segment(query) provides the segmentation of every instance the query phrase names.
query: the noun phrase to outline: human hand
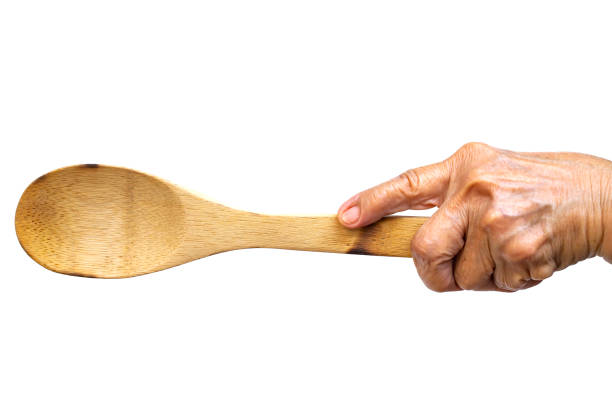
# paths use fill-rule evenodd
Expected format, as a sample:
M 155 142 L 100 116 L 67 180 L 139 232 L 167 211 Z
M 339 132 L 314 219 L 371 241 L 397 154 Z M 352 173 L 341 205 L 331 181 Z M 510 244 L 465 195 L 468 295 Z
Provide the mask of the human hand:
M 340 207 L 338 214 L 340 222 L 350 228 L 366 226 L 389 214 L 409 209 L 440 208 L 422 227 L 412 239 L 412 255 L 420 277 L 431 290 L 443 292 L 464 289 L 514 291 L 534 286 L 557 271 L 584 259 L 598 255 L 612 263 L 612 186 L 612 162 L 597 157 L 575 153 L 521 153 L 498 149 L 479 143 L 468 143 L 449 158 L 439 163 L 410 170 L 391 180 L 353 196 Z

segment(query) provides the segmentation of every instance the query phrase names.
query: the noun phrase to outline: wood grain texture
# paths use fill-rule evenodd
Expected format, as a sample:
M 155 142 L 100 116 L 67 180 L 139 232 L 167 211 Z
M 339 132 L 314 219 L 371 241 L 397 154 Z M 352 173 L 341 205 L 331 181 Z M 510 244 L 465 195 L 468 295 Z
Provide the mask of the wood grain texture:
M 15 223 L 18 238 L 23 248 L 36 262 L 53 271 L 80 276 L 107 278 L 131 277 L 165 269 L 220 252 L 246 248 L 271 248 L 359 254 L 410 257 L 410 240 L 427 218 L 421 217 L 387 217 L 368 227 L 352 230 L 343 227 L 334 216 L 302 217 L 266 215 L 237 210 L 203 198 L 193 193 L 150 175 L 124 168 L 88 164 L 59 169 L 38 178 L 23 193 L 16 212 Z

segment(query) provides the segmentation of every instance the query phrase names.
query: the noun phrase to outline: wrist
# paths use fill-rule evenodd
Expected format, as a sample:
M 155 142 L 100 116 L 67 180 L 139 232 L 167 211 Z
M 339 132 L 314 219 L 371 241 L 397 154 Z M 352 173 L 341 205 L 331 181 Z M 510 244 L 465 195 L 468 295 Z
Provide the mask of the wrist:
M 602 178 L 601 204 L 602 216 L 602 239 L 600 248 L 598 255 L 603 257 L 607 262 L 612 263 L 612 164 L 605 173 Z

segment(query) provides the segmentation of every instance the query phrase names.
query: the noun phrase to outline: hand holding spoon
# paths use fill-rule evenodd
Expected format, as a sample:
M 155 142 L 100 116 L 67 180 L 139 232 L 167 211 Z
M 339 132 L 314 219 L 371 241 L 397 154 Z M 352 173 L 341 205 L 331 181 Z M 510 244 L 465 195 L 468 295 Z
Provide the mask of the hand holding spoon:
M 270 248 L 390 256 L 410 257 L 410 242 L 414 234 L 428 218 L 399 216 L 387 217 L 370 226 L 354 230 L 343 227 L 334 216 L 307 217 L 266 215 L 237 210 L 205 199 L 161 179 L 129 169 L 98 165 L 81 165 L 59 169 L 37 178 L 24 192 L 19 202 L 15 218 L 17 236 L 23 248 L 36 262 L 53 271 L 72 275 L 101 278 L 119 278 L 136 276 L 165 269 L 220 252 L 246 248 Z

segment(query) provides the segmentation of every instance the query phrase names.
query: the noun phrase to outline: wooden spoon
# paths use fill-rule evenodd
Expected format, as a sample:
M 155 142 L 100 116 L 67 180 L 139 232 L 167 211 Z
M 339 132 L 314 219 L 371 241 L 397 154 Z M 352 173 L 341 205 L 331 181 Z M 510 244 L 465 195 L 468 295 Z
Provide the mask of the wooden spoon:
M 410 243 L 414 234 L 427 218 L 398 216 L 385 218 L 368 227 L 352 230 L 343 227 L 334 216 L 306 217 L 266 215 L 236 210 L 205 199 L 161 179 L 129 169 L 91 164 L 59 169 L 38 178 L 24 192 L 18 205 L 15 218 L 17 236 L 23 248 L 36 262 L 53 271 L 73 275 L 102 278 L 119 278 L 136 276 L 168 268 L 217 253 L 236 249 L 260 247 L 344 253 L 410 257 Z

